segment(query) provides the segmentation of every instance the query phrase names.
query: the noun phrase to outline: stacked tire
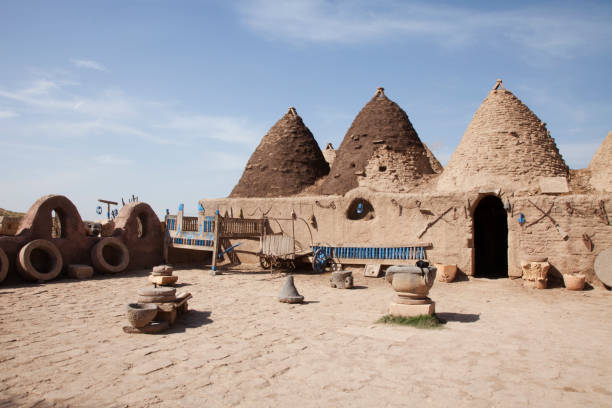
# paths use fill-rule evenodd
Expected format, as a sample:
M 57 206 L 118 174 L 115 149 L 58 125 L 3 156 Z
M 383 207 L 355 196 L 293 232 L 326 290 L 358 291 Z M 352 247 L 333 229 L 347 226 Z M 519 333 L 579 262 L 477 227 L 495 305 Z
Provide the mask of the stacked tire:
M 31 281 L 47 281 L 55 278 L 61 273 L 63 265 L 63 259 L 61 254 L 57 247 L 50 241 L 42 239 L 38 239 L 30 242 L 21 248 L 18 255 L 17 269 L 19 274 L 26 280 Z
M 0 250 L 0 283 L 4 281 L 7 276 L 9 267 L 9 263 L 8 258 L 5 252 L 1 247 Z
M 107 237 L 102 239 L 94 245 L 91 251 L 91 260 L 95 269 L 100 272 L 110 274 L 118 273 L 123 271 L 128 267 L 130 258 L 128 249 L 124 243 L 117 238 L 113 237 Z

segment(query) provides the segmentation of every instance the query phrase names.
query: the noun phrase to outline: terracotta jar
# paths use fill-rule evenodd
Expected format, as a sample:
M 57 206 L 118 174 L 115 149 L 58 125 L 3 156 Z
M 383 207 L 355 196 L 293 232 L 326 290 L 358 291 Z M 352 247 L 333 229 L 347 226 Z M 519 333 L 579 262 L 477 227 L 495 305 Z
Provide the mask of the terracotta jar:
M 415 265 L 398 265 L 387 268 L 385 279 L 394 286 L 393 287 L 397 294 L 396 302 L 404 304 L 425 304 L 432 302 L 427 296 L 435 280 L 437 268 L 430 266 L 421 268 Z
M 569 275 L 563 275 L 564 282 L 566 289 L 571 290 L 583 290 L 585 285 L 585 275 L 581 274 L 575 274 L 571 275 L 567 274 Z

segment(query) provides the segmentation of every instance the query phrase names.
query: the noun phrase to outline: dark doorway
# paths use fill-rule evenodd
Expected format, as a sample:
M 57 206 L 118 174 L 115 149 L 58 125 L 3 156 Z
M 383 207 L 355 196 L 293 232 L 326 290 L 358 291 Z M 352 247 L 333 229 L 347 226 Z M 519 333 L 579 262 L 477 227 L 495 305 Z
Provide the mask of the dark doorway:
M 475 258 L 475 275 L 480 277 L 495 278 L 508 277 L 508 234 L 507 215 L 500 198 L 495 196 L 487 196 L 480 201 L 474 213 L 474 236 Z

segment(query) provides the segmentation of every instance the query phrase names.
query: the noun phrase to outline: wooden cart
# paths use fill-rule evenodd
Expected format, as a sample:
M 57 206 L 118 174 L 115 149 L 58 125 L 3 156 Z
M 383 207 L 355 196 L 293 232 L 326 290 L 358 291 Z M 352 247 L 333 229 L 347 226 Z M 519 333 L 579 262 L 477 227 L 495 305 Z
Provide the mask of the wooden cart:
M 306 249 L 302 249 L 300 244 L 292 237 L 282 234 L 277 234 L 273 235 L 266 235 L 261 238 L 261 245 L 259 254 L 260 264 L 264 269 L 277 268 L 285 268 L 290 270 L 294 270 L 296 261 L 312 255 L 312 251 L 310 248 Z

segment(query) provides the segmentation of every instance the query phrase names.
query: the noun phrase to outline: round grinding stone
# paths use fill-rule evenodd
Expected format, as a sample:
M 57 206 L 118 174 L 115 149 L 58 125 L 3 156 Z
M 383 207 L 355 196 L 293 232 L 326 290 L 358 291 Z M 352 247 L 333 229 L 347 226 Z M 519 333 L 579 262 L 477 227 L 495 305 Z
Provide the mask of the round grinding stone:
M 595 260 L 594 269 L 597 276 L 604 284 L 608 286 L 612 286 L 612 248 L 609 248 L 599 253 Z

